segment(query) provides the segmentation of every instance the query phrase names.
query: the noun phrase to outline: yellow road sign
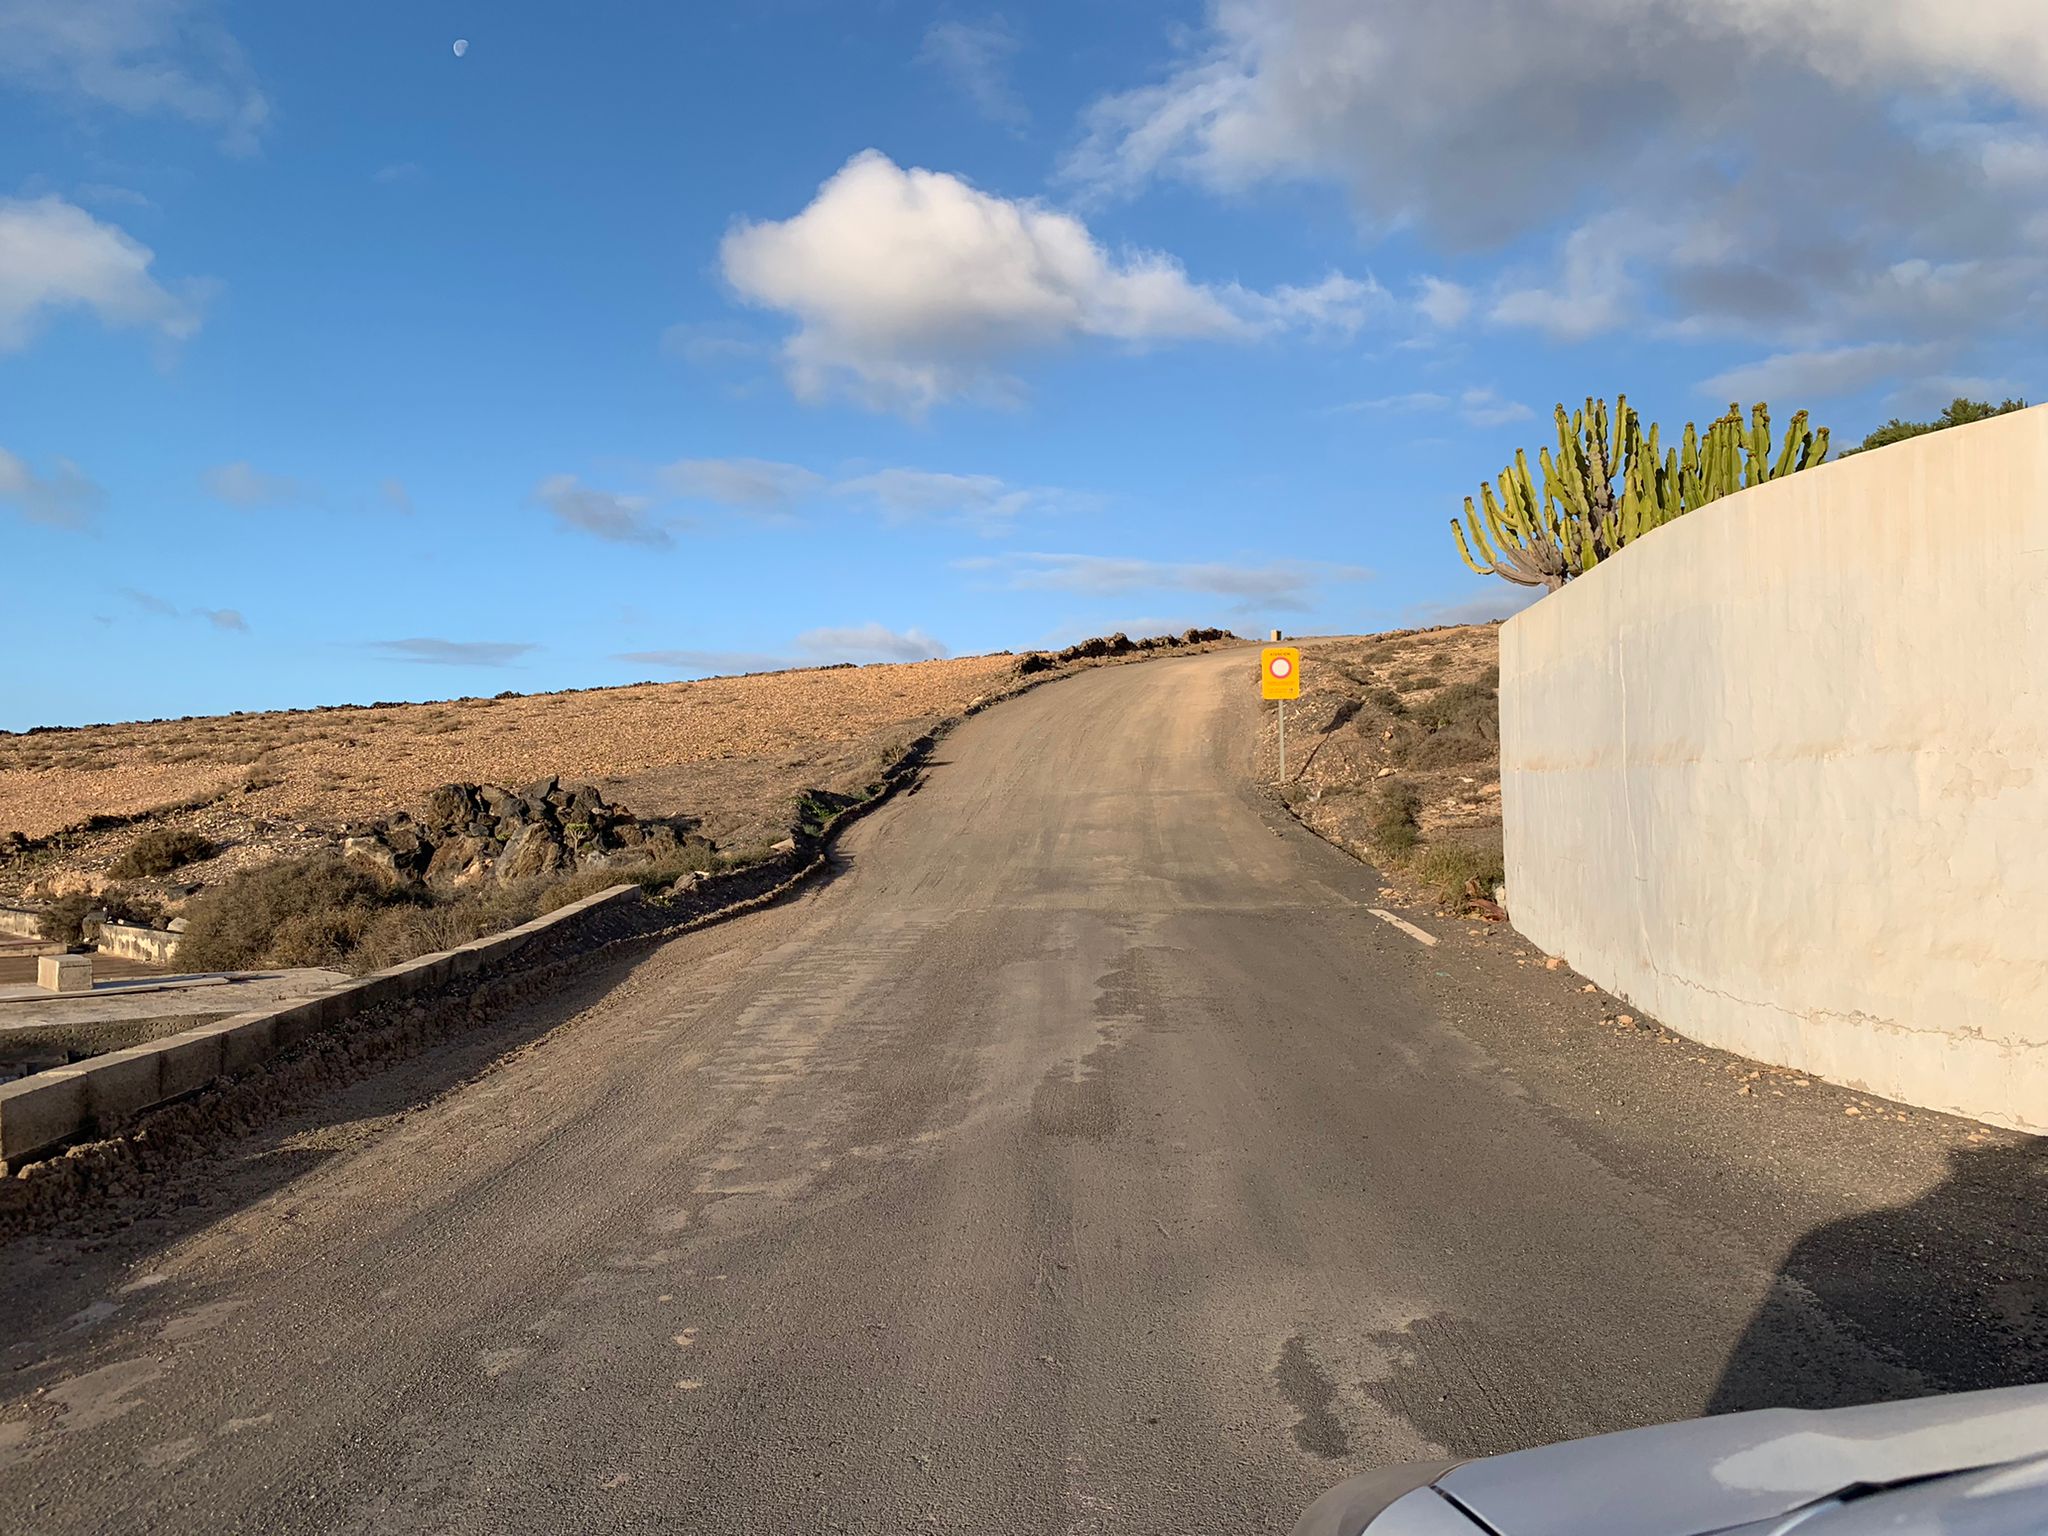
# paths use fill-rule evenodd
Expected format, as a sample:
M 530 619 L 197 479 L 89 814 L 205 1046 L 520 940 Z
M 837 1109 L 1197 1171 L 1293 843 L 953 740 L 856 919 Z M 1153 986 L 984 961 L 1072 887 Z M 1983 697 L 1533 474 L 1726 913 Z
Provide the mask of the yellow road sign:
M 1270 700 L 1298 699 L 1300 693 L 1300 650 L 1294 647 L 1271 646 L 1262 649 L 1261 660 L 1262 698 Z

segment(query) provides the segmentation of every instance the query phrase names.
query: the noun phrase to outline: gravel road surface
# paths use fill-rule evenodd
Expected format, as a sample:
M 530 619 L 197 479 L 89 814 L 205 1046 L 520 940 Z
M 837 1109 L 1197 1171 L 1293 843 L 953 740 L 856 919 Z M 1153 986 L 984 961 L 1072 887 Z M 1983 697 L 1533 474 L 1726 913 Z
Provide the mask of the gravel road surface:
M 0 1250 L 0 1531 L 1280 1533 L 1323 1487 L 1376 1461 L 1489 1451 L 1719 1408 L 1855 1400 L 2038 1377 L 2048 1346 L 2040 1260 L 2041 1144 L 1913 1113 L 1600 1019 L 1619 1006 L 1538 965 L 1512 935 L 1405 910 L 1434 948 L 1381 921 L 1374 873 L 1311 837 L 1251 785 L 1252 661 L 1232 652 L 1094 671 L 986 712 L 946 740 L 926 783 L 849 832 L 836 876 L 801 899 L 603 967 L 484 1037 L 449 1044 L 237 1145 L 188 1207 Z

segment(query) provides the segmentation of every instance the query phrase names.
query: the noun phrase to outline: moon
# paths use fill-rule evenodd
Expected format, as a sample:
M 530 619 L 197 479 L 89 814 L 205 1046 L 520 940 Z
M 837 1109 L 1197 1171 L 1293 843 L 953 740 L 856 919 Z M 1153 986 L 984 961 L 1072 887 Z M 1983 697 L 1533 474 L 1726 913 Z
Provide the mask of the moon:
M 453 44 L 453 53 L 458 58 L 463 57 L 469 49 L 469 41 L 465 38 L 455 40 Z

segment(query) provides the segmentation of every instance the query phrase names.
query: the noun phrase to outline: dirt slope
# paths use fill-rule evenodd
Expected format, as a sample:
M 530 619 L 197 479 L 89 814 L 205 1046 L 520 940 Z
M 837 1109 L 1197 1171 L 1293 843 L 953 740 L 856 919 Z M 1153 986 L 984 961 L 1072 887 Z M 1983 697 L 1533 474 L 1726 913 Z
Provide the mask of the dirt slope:
M 908 664 L 834 668 L 491 699 L 223 716 L 0 736 L 0 829 L 39 838 L 92 817 L 123 817 L 183 804 L 190 808 L 153 817 L 151 825 L 192 826 L 231 847 L 223 857 L 188 872 L 205 881 L 306 845 L 323 829 L 412 806 L 439 784 L 458 780 L 519 785 L 552 775 L 598 785 L 606 797 L 644 815 L 691 815 L 720 847 L 772 842 L 786 831 L 792 798 L 804 788 L 852 789 L 931 725 L 1006 683 L 1016 658 L 1001 654 Z M 19 899 L 28 886 L 53 877 L 95 880 L 134 839 L 138 828 L 122 825 L 73 840 L 59 858 L 33 854 L 0 866 L 0 900 Z
M 1501 841 L 1497 697 L 1499 626 L 1490 624 L 1303 641 L 1302 699 L 1288 706 L 1288 777 L 1281 794 L 1304 823 L 1340 847 L 1369 859 L 1394 879 L 1458 908 L 1468 878 L 1490 890 L 1498 869 Z M 1263 775 L 1269 783 L 1277 773 L 1277 734 L 1272 705 L 1265 706 L 1261 744 Z M 1387 802 L 1405 789 L 1412 809 L 1406 817 L 1388 814 Z

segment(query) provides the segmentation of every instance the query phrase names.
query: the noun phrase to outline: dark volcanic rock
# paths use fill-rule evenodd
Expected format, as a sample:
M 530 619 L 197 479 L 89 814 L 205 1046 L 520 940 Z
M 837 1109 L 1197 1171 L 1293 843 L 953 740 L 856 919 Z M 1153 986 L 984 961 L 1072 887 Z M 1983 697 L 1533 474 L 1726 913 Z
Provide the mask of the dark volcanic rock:
M 687 835 L 688 821 L 640 820 L 628 809 L 608 804 L 593 784 L 566 787 L 548 778 L 519 793 L 501 786 L 458 783 L 441 786 L 429 795 L 417 819 L 401 811 L 385 821 L 352 824 L 343 830 L 342 856 L 401 882 L 425 881 L 441 890 L 453 890 L 489 879 L 510 883 L 609 864 L 644 864 L 669 855 L 690 841 L 710 853 L 710 845 Z

